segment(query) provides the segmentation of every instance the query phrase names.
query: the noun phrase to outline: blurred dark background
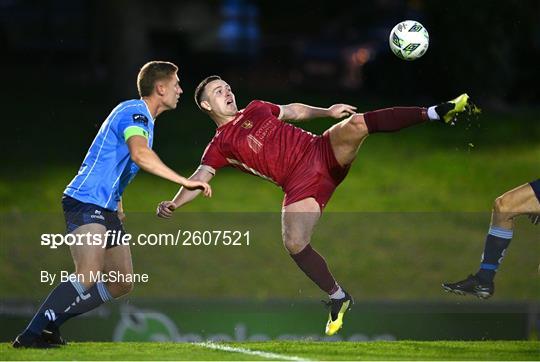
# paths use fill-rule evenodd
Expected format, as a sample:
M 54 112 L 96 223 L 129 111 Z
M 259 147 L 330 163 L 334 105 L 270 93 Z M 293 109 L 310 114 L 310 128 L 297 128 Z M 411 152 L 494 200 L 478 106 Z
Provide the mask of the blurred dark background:
M 540 53 L 540 3 L 536 1 L 456 1 L 448 2 L 415 0 L 317 1 L 293 1 L 281 6 L 269 1 L 237 0 L 208 1 L 58 0 L 49 1 L 1 0 L 0 40 L 7 74 L 49 89 L 70 86 L 101 88 L 111 100 L 135 96 L 133 82 L 137 71 L 144 62 L 154 59 L 170 59 L 182 67 L 181 74 L 188 92 L 202 76 L 215 72 L 261 87 L 350 91 L 388 96 L 427 95 L 434 97 L 444 96 L 451 90 L 465 88 L 480 97 L 503 103 L 538 103 L 539 95 L 534 90 L 539 81 L 538 60 Z M 412 66 L 392 56 L 387 45 L 388 34 L 393 25 L 406 18 L 423 22 L 431 34 L 431 45 L 428 54 Z
M 1 97 L 5 112 L 4 131 L 11 135 L 2 142 L 15 158 L 10 166 L 18 167 L 21 159 L 38 165 L 56 160 L 79 162 L 96 130 L 112 107 L 122 100 L 137 97 L 135 79 L 140 66 L 151 59 L 171 60 L 180 66 L 181 84 L 185 92 L 178 111 L 164 117 L 176 117 L 193 136 L 193 152 L 187 151 L 190 165 L 203 149 L 214 126 L 206 120 L 192 124 L 205 117 L 197 113 L 192 101 L 193 91 L 200 79 L 211 74 L 221 74 L 236 89 L 239 106 L 243 106 L 253 98 L 263 98 L 276 102 L 301 101 L 329 105 L 334 102 L 349 101 L 366 111 L 366 105 L 427 104 L 449 98 L 466 90 L 486 109 L 509 111 L 517 107 L 537 109 L 540 99 L 538 61 L 540 57 L 540 2 L 535 0 L 477 1 L 368 0 L 364 1 L 291 1 L 284 3 L 248 0 L 195 1 L 73 0 L 0 0 L 0 45 L 2 50 L 3 84 Z M 387 36 L 394 24 L 406 19 L 418 20 L 429 30 L 431 43 L 425 57 L 413 62 L 402 61 L 390 53 Z M 163 133 L 172 133 L 184 128 L 173 129 L 165 126 Z

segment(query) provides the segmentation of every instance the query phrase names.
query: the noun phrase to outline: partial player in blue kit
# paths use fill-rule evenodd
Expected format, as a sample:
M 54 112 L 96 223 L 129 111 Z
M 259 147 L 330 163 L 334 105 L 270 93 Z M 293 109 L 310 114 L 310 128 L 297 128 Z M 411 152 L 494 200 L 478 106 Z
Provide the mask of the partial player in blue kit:
M 124 275 L 133 274 L 130 245 L 118 245 L 105 238 L 113 231 L 123 231 L 122 222 L 124 218 L 121 199 L 122 193 L 140 169 L 178 184 L 190 190 L 201 189 L 205 196 L 211 196 L 211 189 L 207 182 L 189 180 L 181 176 L 164 164 L 152 149 L 155 119 L 164 111 L 175 109 L 182 92 L 177 74 L 179 67 L 169 62 L 153 61 L 144 65 L 138 74 L 137 85 L 140 98 L 126 101 L 116 106 L 101 126 L 89 149 L 77 174 L 64 191 L 62 202 L 66 224 L 67 233 L 83 236 L 83 245 L 71 245 L 70 249 L 75 265 L 75 273 L 72 279 L 60 282 L 50 293 L 26 328 L 13 342 L 14 348 L 48 348 L 67 343 L 60 335 L 59 327 L 70 318 L 87 312 L 108 301 L 126 294 L 132 290 L 134 284 L 125 282 L 104 283 L 92 280 L 91 275 L 113 272 Z M 103 240 L 102 245 L 93 245 L 96 240 Z
M 487 235 L 479 269 L 477 273 L 473 275 L 469 275 L 466 279 L 453 283 L 443 283 L 442 286 L 445 291 L 461 295 L 470 294 L 478 297 L 482 299 L 487 299 L 495 293 L 494 278 L 499 266 L 503 259 L 513 236 L 513 222 L 516 217 L 522 215 L 528 215 L 533 224 L 538 224 L 540 220 L 540 178 L 535 181 L 522 185 L 503 194 L 496 199 L 493 207 L 491 224 Z

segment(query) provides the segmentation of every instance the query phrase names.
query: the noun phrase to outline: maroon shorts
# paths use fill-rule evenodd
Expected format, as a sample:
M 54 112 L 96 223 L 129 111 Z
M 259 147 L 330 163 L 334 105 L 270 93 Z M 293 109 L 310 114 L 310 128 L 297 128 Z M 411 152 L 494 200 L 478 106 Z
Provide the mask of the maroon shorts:
M 329 133 L 325 132 L 322 136 L 317 137 L 310 146 L 309 150 L 287 181 L 283 188 L 285 195 L 283 206 L 286 206 L 304 199 L 312 197 L 316 200 L 322 211 L 327 204 L 337 186 L 343 181 L 349 170 L 349 166 L 345 167 L 341 166 L 336 159 L 330 142 Z

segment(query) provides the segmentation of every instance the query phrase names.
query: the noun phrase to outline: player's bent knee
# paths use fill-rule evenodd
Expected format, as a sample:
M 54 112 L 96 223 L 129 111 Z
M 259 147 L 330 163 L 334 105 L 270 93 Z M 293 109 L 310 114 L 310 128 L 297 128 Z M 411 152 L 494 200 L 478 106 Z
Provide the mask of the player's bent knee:
M 296 254 L 302 251 L 309 242 L 309 240 L 292 238 L 290 239 L 284 239 L 284 245 L 287 250 L 292 254 Z
M 124 282 L 117 282 L 108 284 L 107 289 L 108 287 L 109 291 L 114 298 L 117 298 L 122 296 L 128 294 L 133 291 L 134 287 L 134 283 L 132 282 L 122 281 Z
M 90 267 L 83 267 L 77 266 L 75 273 L 77 277 L 80 282 L 85 288 L 85 289 L 89 289 L 91 287 L 96 283 L 96 279 L 101 271 L 101 269 L 100 268 Z
M 507 200 L 506 200 L 504 195 L 497 197 L 494 202 L 493 209 L 496 213 L 502 214 L 510 212 Z
M 347 123 L 352 127 L 355 133 L 359 135 L 364 136 L 368 134 L 368 130 L 363 114 L 356 114 L 352 115 Z
M 79 257 L 74 260 L 75 268 L 77 273 L 87 273 L 91 271 L 95 273 L 103 270 L 104 266 L 104 260 L 95 260 L 99 258 L 93 258 L 85 256 L 86 257 Z

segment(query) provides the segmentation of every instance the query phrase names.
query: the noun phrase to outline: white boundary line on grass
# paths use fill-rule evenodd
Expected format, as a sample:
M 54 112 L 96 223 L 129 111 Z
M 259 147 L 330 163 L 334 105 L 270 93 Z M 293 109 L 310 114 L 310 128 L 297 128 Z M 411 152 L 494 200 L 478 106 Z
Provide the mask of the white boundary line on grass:
M 280 354 L 255 350 L 251 350 L 246 348 L 235 347 L 224 344 L 217 343 L 211 342 L 202 342 L 198 343 L 193 344 L 201 347 L 229 352 L 233 352 L 257 356 L 270 359 L 282 360 L 293 361 L 304 361 L 309 362 L 310 360 L 303 358 L 295 356 L 291 356 Z

